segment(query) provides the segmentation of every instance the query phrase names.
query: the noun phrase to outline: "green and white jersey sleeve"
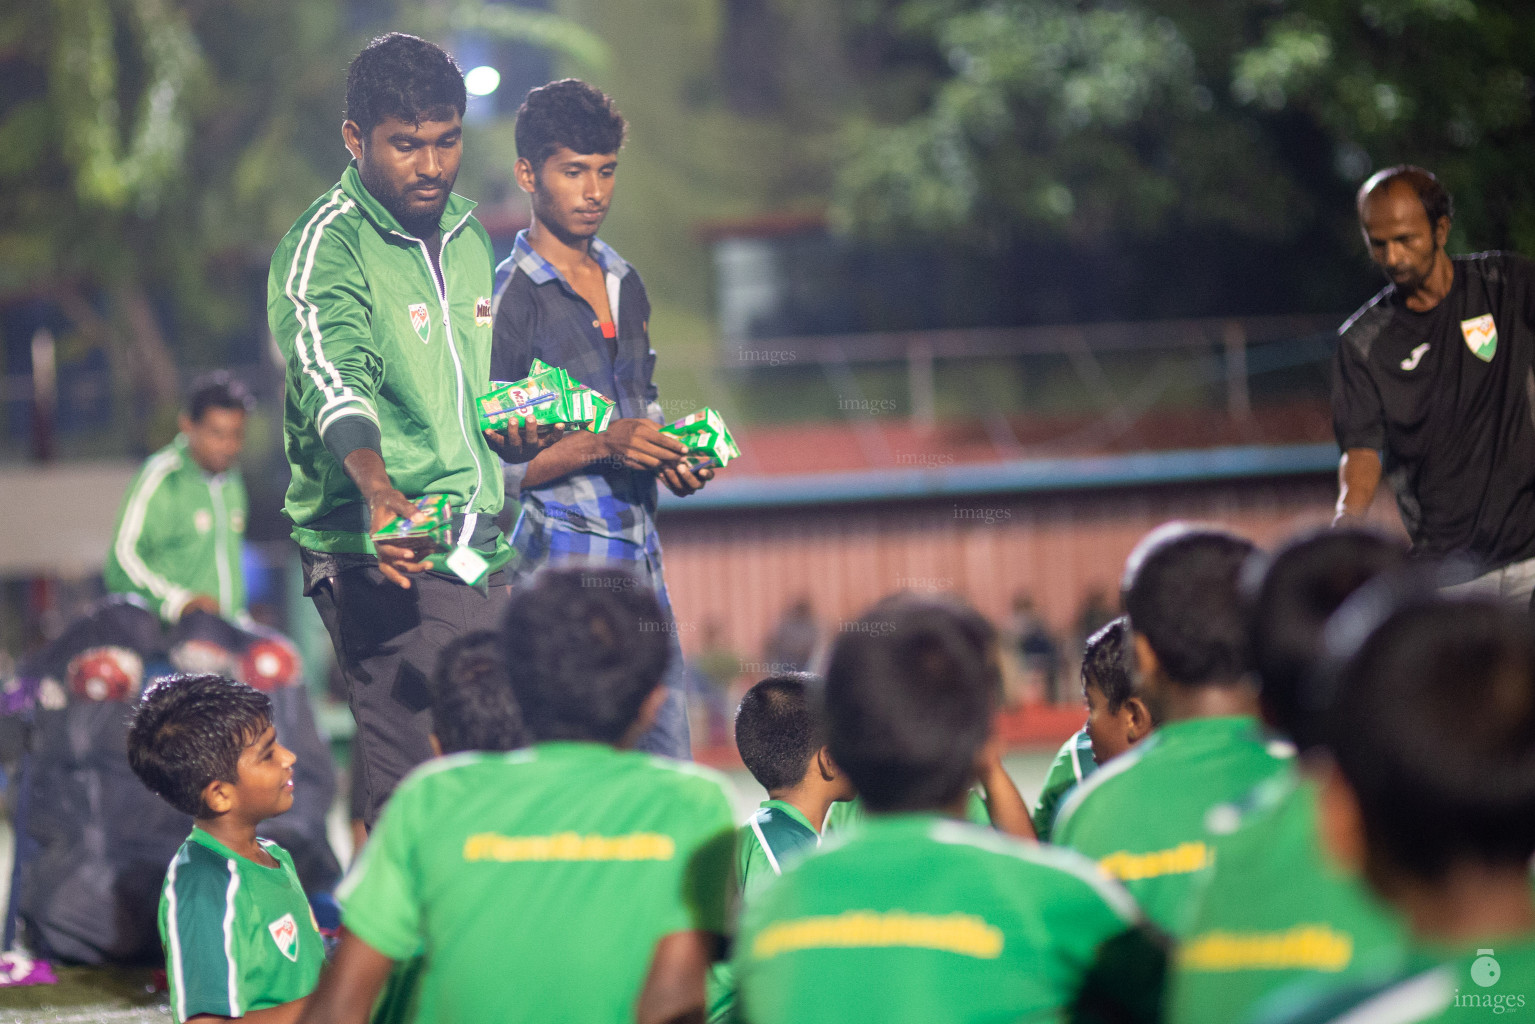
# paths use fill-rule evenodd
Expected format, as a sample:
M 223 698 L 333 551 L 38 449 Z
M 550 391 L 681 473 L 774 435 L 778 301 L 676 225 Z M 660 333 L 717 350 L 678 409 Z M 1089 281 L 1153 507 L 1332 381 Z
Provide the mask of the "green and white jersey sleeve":
M 736 848 L 737 886 L 743 906 L 751 904 L 759 894 L 798 860 L 816 849 L 821 837 L 799 809 L 784 801 L 770 799 L 764 802 L 738 831 Z M 707 1018 L 711 1023 L 732 1019 L 734 1004 L 734 981 L 729 963 L 720 962 L 712 965 L 707 982 Z
M 322 942 L 289 854 L 274 842 L 260 840 L 279 865 L 269 868 L 237 855 L 201 829 L 195 829 L 168 868 L 159 909 L 159 925 L 166 958 L 172 1012 L 178 1022 L 203 1013 L 231 1017 L 285 1004 L 308 995 L 316 984 L 324 958 Z
M 1085 780 L 1097 767 L 1085 726 L 1065 741 L 1050 766 L 1032 817 L 1037 838 L 1042 842 L 1049 842 L 1056 815 L 1062 803 L 1075 787 Z

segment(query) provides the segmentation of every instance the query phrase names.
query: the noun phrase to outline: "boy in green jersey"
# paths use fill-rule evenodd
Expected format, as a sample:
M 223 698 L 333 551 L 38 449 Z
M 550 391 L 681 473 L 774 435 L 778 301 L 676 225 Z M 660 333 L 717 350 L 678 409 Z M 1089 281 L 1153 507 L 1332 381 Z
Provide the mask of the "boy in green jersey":
M 1334 757 L 1319 794 L 1320 825 L 1329 850 L 1403 915 L 1413 940 L 1404 968 L 1350 992 L 1330 995 L 1287 1018 L 1294 1021 L 1476 1022 L 1524 1011 L 1535 1001 L 1535 896 L 1529 866 L 1535 850 L 1535 641 L 1527 615 L 1485 599 L 1456 601 L 1432 595 L 1386 603 L 1380 586 L 1346 604 L 1327 630 L 1330 652 L 1354 651 L 1338 673 L 1335 700 L 1327 721 L 1327 741 Z
M 1289 747 L 1271 749 L 1258 720 L 1256 691 L 1247 679 L 1248 633 L 1238 582 L 1244 560 L 1255 550 L 1252 544 L 1227 532 L 1173 523 L 1150 533 L 1128 559 L 1122 590 L 1140 695 L 1160 724 L 1152 735 L 1081 785 L 1061 809 L 1054 831 L 1055 842 L 1086 854 L 1123 883 L 1154 923 L 1176 934 L 1196 879 L 1213 861 L 1204 828 L 1209 809 L 1238 799 L 1285 766 Z
M 432 730 L 429 740 L 435 758 L 465 752 L 511 751 L 526 745 L 527 740 L 520 713 L 513 698 L 499 635 L 488 631 L 475 631 L 452 640 L 441 652 L 432 679 Z M 371 1017 L 372 1024 L 409 1024 L 419 1012 L 420 979 L 425 959 L 416 957 L 395 966 Z
M 294 755 L 277 743 L 269 698 L 250 686 L 214 675 L 182 675 L 165 678 L 146 692 L 135 709 L 128 737 L 129 765 L 148 788 L 195 820 L 192 832 L 168 867 L 159 908 L 159 928 L 166 956 L 171 1008 L 177 1021 L 241 1018 L 256 1024 L 286 1024 L 297 1019 L 318 978 L 324 958 L 322 942 L 290 856 L 274 842 L 256 837 L 259 823 L 292 807 Z
M 1327 620 L 1351 593 L 1374 577 L 1401 564 L 1406 552 L 1400 543 L 1369 529 L 1342 527 L 1304 535 L 1286 544 L 1271 561 L 1256 556 L 1244 572 L 1254 592 L 1250 603 L 1253 661 L 1260 683 L 1260 704 L 1264 719 L 1277 733 L 1290 737 L 1302 753 L 1295 768 L 1271 779 L 1241 801 L 1212 814 L 1210 837 L 1216 861 L 1192 902 L 1189 923 L 1171 978 L 1167 1017 L 1178 1024 L 1221 1024 L 1246 1018 L 1264 997 L 1304 978 L 1320 985 L 1345 986 L 1401 957 L 1406 934 L 1399 920 L 1359 882 L 1324 855 L 1316 825 L 1317 766 L 1321 761 L 1320 728 L 1309 686 Z
M 723 778 L 706 769 L 626 749 L 642 735 L 663 699 L 669 626 L 651 590 L 620 570 L 545 571 L 512 596 L 501 637 L 510 684 L 532 747 L 506 753 L 462 753 L 424 764 L 398 788 L 340 891 L 344 929 L 336 958 L 306 1012 L 305 1022 L 364 1021 L 395 962 L 423 956 L 416 1022 L 665 1021 L 704 1014 L 706 967 L 722 948 L 731 889 L 734 826 Z
M 992 724 L 999 695 L 997 675 L 965 635 L 960 616 L 943 603 L 915 602 L 874 610 L 843 631 L 832 651 L 822 702 L 830 752 L 867 803 L 868 821 L 806 857 L 748 904 L 733 960 L 738 984 L 738 1015 L 753 1024 L 871 1021 L 888 1022 L 1056 1020 L 1071 1015 L 1126 1020 L 1150 1019 L 1157 1005 L 1164 954 L 1122 889 L 1074 854 L 1013 839 L 962 820 L 970 787 L 999 744 Z
M 742 761 L 769 797 L 738 831 L 736 847 L 736 881 L 743 904 L 749 904 L 762 889 L 802 855 L 821 844 L 820 826 L 834 803 L 851 800 L 855 794 L 850 783 L 831 757 L 812 712 L 807 686 L 816 678 L 806 673 L 792 673 L 763 679 L 744 694 L 735 718 L 735 739 Z M 728 963 L 715 964 L 709 979 L 709 1020 L 725 1020 L 734 1002 L 734 985 Z
M 991 826 L 1001 832 L 1025 839 L 1036 838 L 1027 804 L 1003 764 L 1003 745 L 997 744 L 989 749 L 989 756 L 978 772 L 974 785 L 968 795 L 963 817 L 972 823 Z M 920 614 L 924 609 L 949 618 L 1001 689 L 1001 660 L 998 634 L 988 619 L 962 602 L 945 597 L 905 592 L 885 598 L 869 609 L 867 615 L 876 617 L 883 612 Z M 852 800 L 834 803 L 823 825 L 825 835 L 836 834 L 867 819 L 866 810 L 860 797 Z M 844 631 L 858 628 L 857 622 L 843 625 Z
M 1155 727 L 1146 703 L 1135 695 L 1126 660 L 1127 623 L 1123 615 L 1102 627 L 1087 640 L 1081 670 L 1083 695 L 1088 715 L 1087 723 L 1064 743 L 1050 767 L 1033 814 L 1034 829 L 1040 841 L 1049 841 L 1058 809 L 1071 792 L 1099 766 L 1125 752 Z

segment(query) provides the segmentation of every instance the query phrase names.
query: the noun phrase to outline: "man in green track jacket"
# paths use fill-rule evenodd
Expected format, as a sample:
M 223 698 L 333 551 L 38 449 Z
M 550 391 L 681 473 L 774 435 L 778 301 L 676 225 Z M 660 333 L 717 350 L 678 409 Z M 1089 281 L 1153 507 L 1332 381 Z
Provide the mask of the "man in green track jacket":
M 236 461 L 242 449 L 251 399 L 245 388 L 228 374 L 220 371 L 199 380 L 194 386 L 174 440 L 149 458 L 126 492 L 103 572 L 109 593 L 136 595 L 166 623 L 176 624 L 186 612 L 200 610 L 237 620 L 247 611 L 240 548 L 247 519 L 247 496 Z
M 478 430 L 475 399 L 489 389 L 493 248 L 469 201 L 451 192 L 461 157 L 465 89 L 459 67 L 441 47 L 395 32 L 370 42 L 349 68 L 343 138 L 354 159 L 341 178 L 300 217 L 273 254 L 268 287 L 268 325 L 287 359 L 284 434 L 292 478 L 284 505 L 302 554 L 306 587 L 330 632 L 356 722 L 363 819 L 370 827 L 397 781 L 430 755 L 428 680 L 441 647 L 466 630 L 496 626 L 510 587 L 503 568 L 512 556 L 494 521 L 504 502 L 500 460 L 523 462 L 538 450 L 536 427 L 485 435 Z M 454 514 L 451 548 L 427 557 L 406 546 L 372 543 L 369 536 L 396 515 L 413 516 L 416 498 L 447 495 Z

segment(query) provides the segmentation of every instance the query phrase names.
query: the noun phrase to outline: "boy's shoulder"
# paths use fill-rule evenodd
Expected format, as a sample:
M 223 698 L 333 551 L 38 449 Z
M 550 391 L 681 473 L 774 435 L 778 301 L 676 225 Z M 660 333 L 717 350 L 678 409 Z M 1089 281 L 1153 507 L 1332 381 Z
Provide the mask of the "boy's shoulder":
M 1145 776 L 1143 767 L 1149 756 L 1154 767 L 1158 735 L 1154 733 L 1139 744 L 1105 764 L 1100 766 L 1068 795 L 1057 814 L 1053 832 L 1062 843 L 1069 834 L 1086 820 L 1100 814 L 1113 814 L 1116 807 L 1126 800 L 1135 800 Z
M 552 794 L 577 783 L 585 787 L 604 783 L 645 793 L 646 799 L 664 799 L 729 806 L 728 780 L 720 773 L 706 767 L 634 751 L 621 751 L 592 744 L 572 755 L 572 744 L 547 747 L 535 746 L 508 752 L 465 752 L 437 758 L 415 768 L 398 787 L 391 801 L 440 808 L 441 800 L 495 791 L 511 778 L 519 788 L 548 788 Z

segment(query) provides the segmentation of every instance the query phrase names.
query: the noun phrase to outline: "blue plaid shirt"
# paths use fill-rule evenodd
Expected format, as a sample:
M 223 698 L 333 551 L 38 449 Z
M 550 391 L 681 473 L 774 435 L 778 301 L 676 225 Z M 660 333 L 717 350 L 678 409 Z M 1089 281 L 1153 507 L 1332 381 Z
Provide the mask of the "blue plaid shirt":
M 617 402 L 614 418 L 647 418 L 665 424 L 652 377 L 656 357 L 648 338 L 649 301 L 637 272 L 610 247 L 594 238 L 590 251 L 605 272 L 609 306 L 616 325 L 616 338 L 605 338 L 592 307 L 578 295 L 555 267 L 534 251 L 520 231 L 510 256 L 496 269 L 491 379 L 511 382 L 527 376 L 534 357 L 569 371 L 571 376 Z M 654 473 L 604 466 L 575 472 L 532 489 L 520 490 L 522 511 L 511 537 L 519 578 L 548 563 L 617 564 L 648 580 L 665 602 L 660 546 L 654 523 L 657 489 Z M 508 488 L 519 486 L 525 466 L 508 466 Z

